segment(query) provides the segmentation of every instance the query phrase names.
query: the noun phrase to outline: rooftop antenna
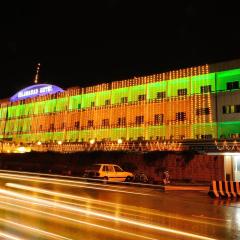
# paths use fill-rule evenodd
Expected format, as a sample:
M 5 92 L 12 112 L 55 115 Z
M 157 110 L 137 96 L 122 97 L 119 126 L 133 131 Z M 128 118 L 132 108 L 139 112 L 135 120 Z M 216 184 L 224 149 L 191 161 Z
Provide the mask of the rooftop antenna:
M 37 65 L 36 72 L 34 80 L 34 83 L 37 84 L 39 80 L 39 76 L 40 66 L 42 64 L 38 63 Z

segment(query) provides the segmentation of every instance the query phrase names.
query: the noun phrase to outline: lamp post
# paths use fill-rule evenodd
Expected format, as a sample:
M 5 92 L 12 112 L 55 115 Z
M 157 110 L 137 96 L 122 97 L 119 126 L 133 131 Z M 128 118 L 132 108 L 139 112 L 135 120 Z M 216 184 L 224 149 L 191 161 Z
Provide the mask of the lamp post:
M 61 153 L 63 149 L 62 148 L 62 141 L 60 140 L 58 142 L 57 140 L 57 144 L 61 147 L 60 148 Z
M 0 141 L 1 143 L 1 153 L 3 153 L 3 141 Z

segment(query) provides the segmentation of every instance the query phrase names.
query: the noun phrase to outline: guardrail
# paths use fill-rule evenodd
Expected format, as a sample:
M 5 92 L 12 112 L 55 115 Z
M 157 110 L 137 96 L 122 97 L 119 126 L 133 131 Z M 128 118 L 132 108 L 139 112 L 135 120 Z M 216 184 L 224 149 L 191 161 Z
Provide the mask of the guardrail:
M 208 194 L 210 197 L 223 199 L 228 198 L 240 198 L 240 184 L 239 182 L 229 181 L 224 181 L 218 180 L 220 181 L 213 180 L 211 183 L 210 188 Z

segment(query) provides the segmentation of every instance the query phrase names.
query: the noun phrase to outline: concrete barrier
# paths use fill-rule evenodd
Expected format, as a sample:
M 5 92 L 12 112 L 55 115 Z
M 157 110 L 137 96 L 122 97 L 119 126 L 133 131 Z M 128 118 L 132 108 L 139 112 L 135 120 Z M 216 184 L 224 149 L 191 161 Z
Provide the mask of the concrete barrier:
M 208 191 L 209 196 L 213 197 L 214 198 L 240 198 L 240 183 L 238 182 L 228 181 L 224 181 L 218 180 L 220 181 L 212 180 L 211 185 L 210 183 L 209 193 Z
M 233 184 L 234 190 L 238 198 L 239 197 L 240 199 L 240 183 L 238 182 L 233 182 Z
M 220 197 L 219 192 L 219 184 L 218 186 L 217 181 L 213 180 L 210 186 L 209 193 L 208 194 L 212 197 L 219 198 Z

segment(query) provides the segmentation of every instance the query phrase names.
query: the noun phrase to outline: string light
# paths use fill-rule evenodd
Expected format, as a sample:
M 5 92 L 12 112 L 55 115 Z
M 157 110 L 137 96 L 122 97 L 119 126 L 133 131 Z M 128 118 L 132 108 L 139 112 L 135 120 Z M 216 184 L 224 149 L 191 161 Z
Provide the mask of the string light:
M 213 115 L 213 96 L 210 91 L 200 93 L 201 87 L 206 87 L 207 89 L 210 84 L 216 92 L 212 76 L 209 72 L 209 66 L 206 65 L 184 69 L 176 70 L 164 73 L 141 77 L 109 83 L 105 83 L 90 87 L 66 90 L 64 93 L 57 94 L 56 96 L 50 95 L 41 96 L 26 100 L 25 102 L 18 102 L 1 104 L 0 111 L 0 138 L 6 137 L 11 138 L 18 143 L 23 142 L 25 143 L 41 141 L 42 143 L 49 142 L 67 141 L 74 142 L 80 141 L 89 143 L 89 139 L 96 139 L 99 141 L 106 139 L 117 142 L 121 138 L 128 140 L 136 140 L 141 137 L 147 140 L 154 139 L 165 136 L 168 141 L 172 137 L 179 140 L 181 137 L 190 138 L 196 138 L 196 135 L 208 136 L 207 135 L 217 136 L 216 124 Z M 163 124 L 153 125 L 154 119 L 157 114 L 163 114 Z M 159 92 L 165 92 L 167 97 L 157 100 L 155 95 Z M 187 88 L 187 94 L 176 96 L 177 90 Z M 40 64 L 38 64 L 34 83 L 38 83 Z M 136 123 L 136 116 L 143 116 L 144 124 Z M 118 119 L 126 118 L 126 124 L 117 125 Z M 182 111 L 187 115 L 181 119 L 175 114 Z M 126 97 L 128 102 L 121 102 L 121 97 Z M 144 95 L 143 100 L 139 101 L 138 96 Z M 209 115 L 204 114 L 205 109 L 209 109 Z M 92 126 L 88 126 L 88 121 L 93 121 Z M 8 120 L 6 121 L 6 111 L 8 111 Z M 104 104 L 110 99 L 110 104 Z M 196 111 L 200 113 L 197 117 Z M 160 147 L 164 148 L 165 144 Z

